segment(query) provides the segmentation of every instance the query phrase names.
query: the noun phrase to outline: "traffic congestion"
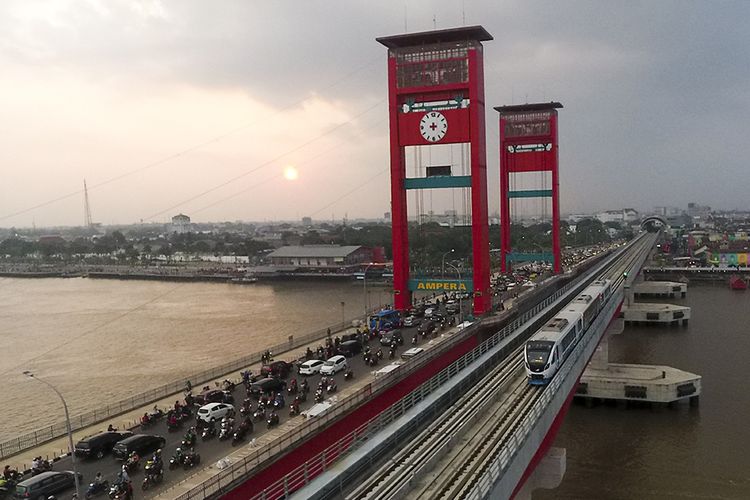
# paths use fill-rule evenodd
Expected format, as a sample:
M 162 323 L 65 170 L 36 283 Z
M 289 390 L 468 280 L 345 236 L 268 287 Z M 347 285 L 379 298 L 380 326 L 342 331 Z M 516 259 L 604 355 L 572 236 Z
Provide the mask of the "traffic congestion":
M 215 462 L 229 455 L 234 447 L 245 445 L 290 419 L 303 418 L 316 406 L 327 401 L 358 377 L 363 377 L 384 365 L 420 352 L 419 347 L 458 321 L 460 297 L 444 296 L 429 303 L 423 302 L 404 314 L 391 310 L 380 311 L 369 318 L 369 324 L 343 335 L 329 335 L 317 346 L 308 348 L 301 358 L 291 361 L 275 360 L 272 353 L 266 352 L 259 372 L 242 371 L 237 382 L 228 379 L 213 386 L 193 387 L 187 382 L 184 395 L 169 408 L 153 407 L 142 415 L 140 425 L 130 429 L 109 428 L 79 441 L 75 448 L 80 495 L 86 498 L 126 499 L 157 494 L 201 467 Z M 0 498 L 75 498 L 75 481 L 70 456 L 51 463 L 40 458 L 25 475 L 6 467 L 0 487 Z

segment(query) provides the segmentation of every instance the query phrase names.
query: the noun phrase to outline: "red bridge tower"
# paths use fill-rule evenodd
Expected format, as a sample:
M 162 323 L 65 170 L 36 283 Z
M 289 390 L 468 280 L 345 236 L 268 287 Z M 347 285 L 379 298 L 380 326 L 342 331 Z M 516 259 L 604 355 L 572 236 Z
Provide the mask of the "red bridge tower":
M 376 40 L 388 48 L 388 65 L 393 259 L 395 307 L 400 310 L 410 309 L 412 292 L 420 287 L 419 280 L 410 280 L 408 225 L 406 191 L 410 189 L 471 188 L 473 280 L 452 280 L 460 289 L 473 290 L 475 315 L 483 314 L 491 309 L 486 168 L 485 115 L 482 41 L 492 40 L 492 36 L 481 26 L 459 28 L 383 37 Z M 449 167 L 436 167 L 435 174 L 420 178 L 406 178 L 405 146 L 470 143 L 470 176 L 452 176 Z

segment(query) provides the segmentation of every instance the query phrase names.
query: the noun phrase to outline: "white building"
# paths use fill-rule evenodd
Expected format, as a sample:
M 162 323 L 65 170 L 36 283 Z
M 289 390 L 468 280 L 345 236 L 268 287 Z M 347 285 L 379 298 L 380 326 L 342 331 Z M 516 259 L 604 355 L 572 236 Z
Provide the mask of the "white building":
M 172 218 L 170 232 L 172 232 L 180 234 L 189 232 L 191 229 L 191 220 L 189 216 L 180 213 Z

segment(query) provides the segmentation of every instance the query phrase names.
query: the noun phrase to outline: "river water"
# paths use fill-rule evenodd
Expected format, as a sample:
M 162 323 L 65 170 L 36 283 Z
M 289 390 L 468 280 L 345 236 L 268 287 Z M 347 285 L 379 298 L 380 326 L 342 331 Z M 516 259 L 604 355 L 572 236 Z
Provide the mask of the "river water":
M 2 382 L 0 413 L 0 441 L 62 419 L 58 401 L 49 390 L 19 374 L 28 368 L 59 386 L 74 414 L 109 401 L 114 401 L 285 340 L 289 335 L 302 334 L 341 321 L 341 301 L 348 319 L 363 310 L 363 288 L 349 283 L 282 283 L 245 286 L 203 283 L 174 283 L 80 279 L 0 279 L 0 375 Z M 732 292 L 724 286 L 691 286 L 686 299 L 671 300 L 692 306 L 692 319 L 686 328 L 629 327 L 609 342 L 611 362 L 666 364 L 704 376 L 700 407 L 691 409 L 685 404 L 675 409 L 626 409 L 604 405 L 588 409 L 574 402 L 554 445 L 567 449 L 567 471 L 559 489 L 536 491 L 534 499 L 660 499 L 665 498 L 750 499 L 750 425 L 750 395 L 746 387 L 750 354 L 750 292 Z M 369 305 L 388 302 L 389 296 L 385 288 L 368 287 Z
M 567 450 L 567 470 L 560 486 L 554 490 L 539 490 L 533 494 L 533 499 L 656 499 L 679 498 L 702 499 L 750 499 L 750 424 L 750 392 L 748 388 L 750 344 L 750 292 L 733 292 L 726 286 L 695 285 L 689 288 L 686 299 L 669 299 L 671 303 L 691 305 L 692 318 L 688 327 L 661 328 L 628 326 L 622 334 L 610 340 L 610 362 L 668 365 L 701 375 L 703 391 L 698 409 L 681 404 L 675 409 L 621 408 L 603 405 L 588 409 L 574 402 L 553 445 Z
M 0 278 L 0 373 L 2 401 L 0 408 L 0 441 L 61 420 L 62 410 L 55 395 L 42 385 L 23 376 L 22 371 L 29 370 L 55 384 L 65 397 L 72 414 L 80 413 L 206 369 L 284 341 L 291 335 L 302 335 L 342 321 L 342 305 L 345 318 L 362 316 L 364 296 L 362 286 L 351 282 L 331 283 L 302 282 L 247 285 L 104 280 L 79 278 L 63 279 L 22 279 Z M 390 297 L 384 287 L 367 286 L 369 306 L 388 303 Z

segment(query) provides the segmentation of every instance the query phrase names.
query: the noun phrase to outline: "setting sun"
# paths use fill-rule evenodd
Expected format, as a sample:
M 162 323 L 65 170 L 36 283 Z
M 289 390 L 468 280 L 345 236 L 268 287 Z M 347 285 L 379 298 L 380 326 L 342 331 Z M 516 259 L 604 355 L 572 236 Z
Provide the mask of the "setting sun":
M 288 166 L 284 168 L 284 170 L 283 174 L 286 179 L 292 181 L 297 179 L 299 175 L 298 170 L 293 166 Z

